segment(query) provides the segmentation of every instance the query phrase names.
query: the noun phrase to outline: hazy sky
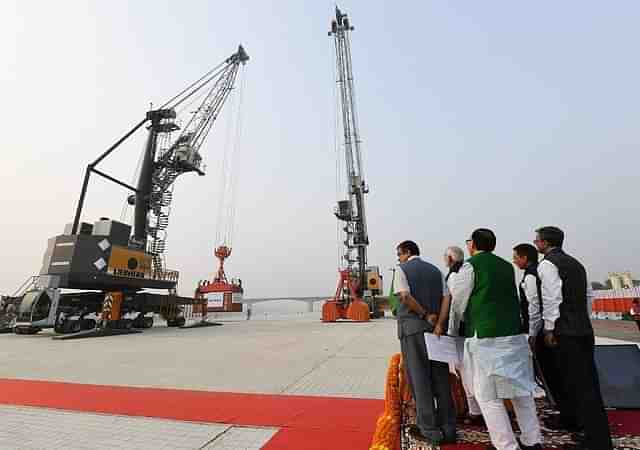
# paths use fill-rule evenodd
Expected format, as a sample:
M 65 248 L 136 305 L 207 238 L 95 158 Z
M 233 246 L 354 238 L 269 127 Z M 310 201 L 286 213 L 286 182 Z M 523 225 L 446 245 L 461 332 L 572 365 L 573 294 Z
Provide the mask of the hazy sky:
M 446 245 L 461 245 L 475 227 L 493 227 L 498 237 L 498 254 L 510 258 L 512 244 L 532 241 L 536 226 L 554 224 L 567 231 L 566 248 L 585 263 L 592 279 L 601 281 L 609 271 L 630 270 L 640 277 L 638 195 L 640 96 L 637 44 L 640 40 L 640 3 L 633 1 L 450 2 L 440 1 L 390 2 L 345 0 L 341 6 L 356 27 L 352 43 L 366 178 L 372 191 L 367 198 L 371 263 L 380 265 L 386 276 L 395 259 L 394 245 L 405 238 L 418 241 L 426 258 L 439 264 Z M 242 277 L 248 296 L 324 295 L 335 290 L 338 247 L 334 215 L 335 187 L 333 47 L 327 33 L 334 5 L 327 1 L 183 1 L 4 1 L 0 13 L 0 121 L 2 125 L 0 179 L 1 293 L 9 294 L 28 276 L 38 272 L 47 241 L 72 220 L 85 165 L 142 118 L 152 101 L 156 106 L 244 44 L 249 55 L 244 96 L 244 131 L 238 168 L 237 223 L 229 274 Z M 177 180 L 168 241 L 168 265 L 181 271 L 180 293 L 191 294 L 198 279 L 211 276 L 216 264 L 213 255 L 224 127 L 214 127 L 204 154 L 209 170 L 207 177 L 187 175 Z M 102 216 L 118 218 L 126 191 L 94 178 L 83 218 L 92 222 Z M 104 169 L 130 182 L 141 148 L 140 136 L 107 162 Z

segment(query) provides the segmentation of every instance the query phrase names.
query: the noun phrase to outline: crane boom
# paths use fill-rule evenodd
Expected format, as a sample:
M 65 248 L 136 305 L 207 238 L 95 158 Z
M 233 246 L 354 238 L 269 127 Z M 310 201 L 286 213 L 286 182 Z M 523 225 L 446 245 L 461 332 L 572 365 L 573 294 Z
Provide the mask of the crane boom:
M 330 33 L 334 38 L 336 57 L 336 79 L 339 89 L 341 121 L 343 128 L 343 135 L 347 177 L 347 187 L 348 199 L 338 202 L 336 216 L 347 224 L 344 228 L 346 234 L 344 260 L 345 268 L 351 272 L 353 277 L 357 279 L 360 286 L 366 286 L 366 277 L 368 237 L 365 210 L 365 194 L 369 192 L 365 182 L 361 151 L 361 143 L 358 126 L 358 117 L 356 108 L 354 82 L 351 54 L 350 33 L 353 29 L 347 16 L 336 7 L 336 16 L 332 23 Z
M 184 173 L 193 172 L 203 175 L 200 149 L 234 86 L 240 65 L 245 63 L 249 58 L 243 47 L 239 46 L 238 50 L 221 64 L 174 97 L 159 109 L 148 113 L 147 118 L 151 123 L 136 194 L 130 198 L 130 203 L 135 204 L 134 238 L 145 250 L 154 255 L 153 260 L 154 271 L 164 271 L 163 254 L 166 248 L 166 241 L 171 202 L 173 197 L 172 188 L 177 177 Z M 188 100 L 199 95 L 204 95 L 202 99 L 185 126 L 181 128 L 173 121 L 177 117 L 176 109 Z M 176 140 L 171 140 L 170 134 L 180 129 L 180 133 Z M 166 146 L 158 148 L 164 142 Z
M 354 30 L 346 14 L 336 7 L 329 34 L 333 39 L 335 50 L 335 67 L 339 101 L 339 111 L 338 116 L 342 125 L 344 153 L 347 185 L 345 191 L 346 199 L 339 200 L 334 213 L 339 220 L 345 223 L 343 230 L 345 234 L 344 249 L 340 265 L 338 286 L 334 297 L 323 304 L 322 317 L 323 322 L 331 322 L 341 319 L 349 319 L 355 321 L 366 321 L 373 317 L 379 317 L 379 312 L 376 306 L 375 295 L 381 292 L 380 277 L 378 267 L 367 267 L 367 249 L 369 242 L 365 210 L 365 196 L 368 192 L 362 163 L 361 140 L 359 134 L 351 53 L 350 33 Z

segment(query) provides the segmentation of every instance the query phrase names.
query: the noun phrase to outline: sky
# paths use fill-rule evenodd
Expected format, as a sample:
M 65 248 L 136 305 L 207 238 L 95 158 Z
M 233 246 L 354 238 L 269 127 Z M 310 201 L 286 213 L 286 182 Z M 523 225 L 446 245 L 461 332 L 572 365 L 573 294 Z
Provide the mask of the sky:
M 445 247 L 463 244 L 475 227 L 492 227 L 498 238 L 497 254 L 509 259 L 513 245 L 534 240 L 536 227 L 555 224 L 566 231 L 565 250 L 582 260 L 592 280 L 603 281 L 609 271 L 631 271 L 640 278 L 637 193 L 639 167 L 640 71 L 636 45 L 640 38 L 640 3 L 629 0 L 611 3 L 593 1 L 475 2 L 345 0 L 340 5 L 354 26 L 352 49 L 366 182 L 371 186 L 367 201 L 371 264 L 378 265 L 388 281 L 397 243 L 408 238 L 419 243 L 424 258 L 441 266 Z M 72 220 L 86 165 L 144 117 L 151 103 L 158 105 L 231 54 L 242 42 L 251 58 L 244 69 L 243 128 L 236 167 L 236 223 L 228 274 L 242 279 L 247 297 L 330 295 L 336 288 L 339 245 L 333 208 L 336 200 L 335 89 L 332 40 L 327 35 L 335 3 L 322 1 L 65 1 L 4 0 L 0 17 L 0 122 L 5 130 L 0 142 L 0 248 L 2 253 L 0 293 L 11 294 L 22 281 L 39 270 L 48 238 L 61 233 Z M 191 295 L 198 280 L 211 277 L 217 266 L 213 255 L 225 130 L 225 109 L 202 152 L 209 170 L 207 176 L 186 175 L 176 180 L 167 251 L 168 266 L 181 271 L 180 294 Z M 119 219 L 125 193 L 121 188 L 93 178 L 82 220 L 92 222 L 103 216 Z M 103 170 L 131 182 L 145 136 L 142 132 L 104 163 Z

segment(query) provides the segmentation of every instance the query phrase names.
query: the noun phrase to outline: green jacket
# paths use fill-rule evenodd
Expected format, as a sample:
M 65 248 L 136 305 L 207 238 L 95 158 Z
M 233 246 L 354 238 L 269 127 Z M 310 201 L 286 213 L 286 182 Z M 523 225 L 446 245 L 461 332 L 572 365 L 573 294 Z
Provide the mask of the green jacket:
M 521 322 L 518 296 L 516 286 L 514 269 L 510 263 L 490 252 L 482 252 L 471 257 L 468 261 L 474 268 L 474 286 L 464 315 L 465 325 L 465 336 L 470 337 L 476 336 L 479 338 L 511 336 L 521 334 Z

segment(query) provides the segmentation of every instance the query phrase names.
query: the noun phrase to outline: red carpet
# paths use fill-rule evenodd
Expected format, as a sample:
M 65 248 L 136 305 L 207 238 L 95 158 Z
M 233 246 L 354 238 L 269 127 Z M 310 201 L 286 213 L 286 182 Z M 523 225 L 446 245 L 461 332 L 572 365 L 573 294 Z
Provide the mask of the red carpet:
M 270 426 L 281 428 L 264 448 L 269 449 L 345 450 L 368 449 L 377 418 L 383 409 L 383 400 L 377 400 L 213 392 L 152 388 L 90 385 L 56 382 L 0 379 L 0 404 L 42 407 L 79 411 L 202 422 L 254 426 Z M 612 433 L 616 435 L 640 435 L 640 411 L 613 411 L 609 414 Z M 484 447 L 472 444 L 442 446 L 444 450 L 476 450 Z
M 168 389 L 89 385 L 57 382 L 0 379 L 0 404 L 42 407 L 79 411 L 191 421 L 252 426 L 273 426 L 281 429 L 264 448 L 269 449 L 346 449 L 365 449 L 369 447 L 378 414 L 383 408 L 383 402 L 378 400 L 230 393 Z

